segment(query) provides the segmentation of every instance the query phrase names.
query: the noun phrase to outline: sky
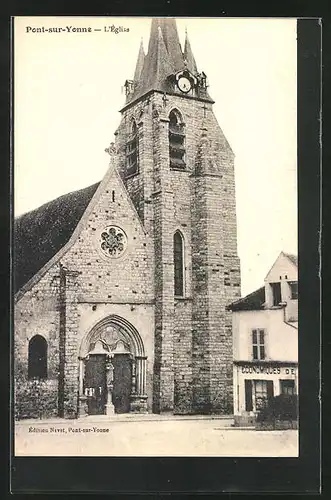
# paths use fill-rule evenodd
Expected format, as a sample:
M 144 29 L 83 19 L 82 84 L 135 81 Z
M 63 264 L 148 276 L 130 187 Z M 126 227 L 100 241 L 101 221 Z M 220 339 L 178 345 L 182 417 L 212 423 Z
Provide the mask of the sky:
M 125 100 L 123 85 L 126 79 L 132 79 L 141 39 L 147 53 L 150 25 L 150 18 L 56 17 L 20 17 L 15 19 L 14 48 L 14 210 L 15 217 L 63 194 L 85 187 L 101 180 L 108 168 L 109 158 L 104 150 L 114 139 L 113 135 L 120 122 L 120 110 Z M 177 27 L 183 48 L 186 28 L 199 70 L 207 74 L 210 94 L 215 101 L 214 112 L 235 154 L 236 201 L 238 232 L 238 252 L 241 262 L 242 296 L 263 285 L 265 276 L 281 251 L 297 254 L 297 154 L 296 101 L 297 78 L 296 73 L 296 19 L 213 18 L 177 18 Z M 33 32 L 34 28 L 64 27 L 66 32 Z M 68 31 L 66 27 L 91 27 L 91 32 L 83 33 Z M 116 33 L 107 28 L 113 25 L 130 29 Z

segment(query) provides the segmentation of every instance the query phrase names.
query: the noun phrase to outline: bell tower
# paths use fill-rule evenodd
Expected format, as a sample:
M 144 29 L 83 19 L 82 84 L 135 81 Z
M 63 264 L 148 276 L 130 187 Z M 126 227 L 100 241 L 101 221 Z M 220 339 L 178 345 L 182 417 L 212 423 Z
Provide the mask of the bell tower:
M 234 172 L 234 155 L 213 113 L 207 77 L 203 71 L 199 72 L 187 34 L 183 51 L 179 40 L 175 18 L 152 18 L 147 55 L 141 42 L 133 79 L 125 81 L 126 97 L 120 125 L 115 134 L 121 176 L 145 228 L 151 239 L 151 265 L 154 269 L 155 317 L 153 395 L 154 412 L 199 413 L 232 413 L 232 344 L 231 313 L 226 310 L 227 305 L 240 296 L 240 270 L 237 247 Z

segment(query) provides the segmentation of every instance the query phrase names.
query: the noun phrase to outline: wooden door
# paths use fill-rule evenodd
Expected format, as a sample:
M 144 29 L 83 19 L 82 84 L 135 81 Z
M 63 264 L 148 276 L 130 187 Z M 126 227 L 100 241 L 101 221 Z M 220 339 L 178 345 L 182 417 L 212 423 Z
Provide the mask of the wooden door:
M 84 392 L 87 397 L 88 413 L 90 415 L 98 415 L 105 414 L 105 406 L 107 399 L 106 372 L 106 355 L 100 354 L 95 354 L 90 356 L 86 363 L 85 369 Z
M 115 354 L 112 360 L 112 363 L 114 367 L 114 375 L 113 398 L 113 402 L 115 409 L 115 413 L 128 413 L 130 410 L 130 400 L 132 380 L 132 363 L 129 354 Z

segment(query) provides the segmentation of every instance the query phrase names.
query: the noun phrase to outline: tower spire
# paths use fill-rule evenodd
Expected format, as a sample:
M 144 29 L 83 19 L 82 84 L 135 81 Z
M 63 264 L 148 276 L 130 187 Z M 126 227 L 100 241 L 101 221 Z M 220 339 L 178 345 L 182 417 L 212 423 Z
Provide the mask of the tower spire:
M 186 30 L 185 45 L 184 52 L 182 51 L 177 29 L 175 18 L 153 18 L 151 22 L 151 28 L 147 54 L 145 56 L 142 41 L 140 47 L 134 77 L 134 81 L 127 81 L 127 98 L 125 106 L 130 105 L 144 95 L 151 91 L 159 91 L 163 93 L 174 92 L 180 92 L 177 87 L 177 75 L 186 70 L 193 74 L 196 78 L 195 85 L 192 91 L 192 96 L 206 99 L 211 102 L 213 102 L 207 91 L 205 74 L 198 75 L 196 64 Z
M 197 73 L 197 67 L 195 59 L 192 51 L 187 32 L 187 28 L 186 27 L 185 34 L 184 57 L 185 61 L 186 61 L 188 70 L 195 74 Z
M 143 39 L 141 39 L 141 41 L 138 56 L 135 70 L 134 77 L 134 81 L 137 82 L 139 81 L 143 68 L 145 58 L 145 54 L 143 44 Z
M 131 102 L 142 95 L 151 90 L 157 90 L 166 91 L 166 77 L 185 68 L 184 57 L 182 52 L 176 25 L 175 18 L 153 18 L 151 24 L 151 29 L 147 54 L 145 55 L 141 42 L 134 78 L 136 84 L 135 91 L 130 95 L 129 99 Z
M 151 26 L 151 40 L 155 35 L 155 31 L 159 28 L 161 29 L 165 45 L 169 56 L 172 61 L 174 71 L 176 72 L 182 70 L 184 66 L 184 60 L 177 29 L 176 22 L 175 18 L 153 18 Z
M 167 50 L 164 39 L 162 31 L 160 25 L 158 28 L 157 50 L 156 57 L 156 63 L 155 67 L 156 71 L 155 74 L 155 78 L 157 83 L 162 85 L 164 79 L 172 73 L 174 68 L 172 62 L 172 60 Z

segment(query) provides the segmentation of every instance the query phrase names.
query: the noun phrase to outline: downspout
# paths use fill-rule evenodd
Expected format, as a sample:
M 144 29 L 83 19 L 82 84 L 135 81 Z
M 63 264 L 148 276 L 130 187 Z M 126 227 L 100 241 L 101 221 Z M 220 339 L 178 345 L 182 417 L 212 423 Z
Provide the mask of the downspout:
M 285 309 L 287 305 L 287 303 L 283 303 L 283 319 L 284 323 L 288 325 L 297 330 L 297 328 L 289 322 L 286 319 Z

